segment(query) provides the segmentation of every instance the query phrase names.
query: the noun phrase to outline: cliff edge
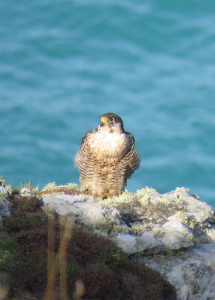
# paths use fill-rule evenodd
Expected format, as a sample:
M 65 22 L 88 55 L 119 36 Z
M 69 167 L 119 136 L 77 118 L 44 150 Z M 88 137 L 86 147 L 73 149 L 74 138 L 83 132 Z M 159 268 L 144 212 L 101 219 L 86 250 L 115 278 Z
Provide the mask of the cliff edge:
M 70 219 L 78 226 L 85 229 L 90 233 L 111 240 L 129 256 L 131 261 L 144 263 L 148 267 L 158 271 L 161 275 L 175 287 L 178 300 L 198 300 L 215 299 L 215 217 L 213 209 L 207 204 L 199 200 L 198 196 L 189 194 L 188 190 L 183 187 L 161 195 L 155 190 L 147 187 L 134 193 L 126 191 L 120 196 L 102 200 L 83 193 L 78 185 L 72 184 L 65 186 L 58 186 L 50 184 L 41 191 L 37 191 L 28 186 L 21 189 L 17 192 L 22 198 L 36 195 L 41 198 L 43 211 L 48 215 L 55 213 L 60 216 L 65 216 Z M 10 216 L 10 188 L 1 185 L 0 196 L 1 194 L 0 212 L 1 216 Z

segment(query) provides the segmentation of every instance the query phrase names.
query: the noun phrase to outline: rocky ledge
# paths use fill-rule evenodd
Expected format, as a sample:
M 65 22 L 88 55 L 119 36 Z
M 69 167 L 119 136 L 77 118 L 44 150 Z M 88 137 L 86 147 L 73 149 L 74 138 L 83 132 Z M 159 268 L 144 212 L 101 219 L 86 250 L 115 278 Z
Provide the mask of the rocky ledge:
M 215 299 L 215 218 L 213 209 L 207 204 L 199 200 L 198 196 L 189 194 L 188 190 L 184 188 L 179 188 L 169 193 L 161 194 L 150 188 L 145 188 L 134 193 L 126 191 L 118 197 L 103 200 L 99 198 L 94 198 L 83 193 L 77 185 L 71 185 L 58 187 L 53 184 L 46 187 L 40 192 L 43 202 L 43 209 L 47 214 L 55 212 L 60 215 L 66 215 L 74 220 L 77 225 L 84 226 L 87 230 L 112 240 L 115 241 L 116 245 L 129 254 L 132 260 L 142 262 L 149 267 L 157 270 L 176 288 L 178 300 L 205 300 L 210 300 Z M 35 192 L 30 188 L 25 188 L 19 192 L 23 195 L 28 195 Z M 2 213 L 8 214 L 8 209 L 4 207 L 0 208 Z M 3 204 L 7 206 L 7 198 Z
M 47 195 L 43 197 L 44 207 L 45 210 L 54 209 L 59 214 L 66 214 L 74 218 L 76 223 L 82 224 L 92 231 L 115 241 L 118 247 L 130 254 L 133 260 L 144 262 L 146 265 L 159 271 L 169 282 L 175 286 L 178 300 L 193 299 L 210 300 L 215 299 L 215 218 L 213 209 L 207 204 L 199 200 L 198 196 L 189 194 L 188 190 L 184 188 L 178 188 L 170 193 L 160 194 L 153 189 L 145 188 L 133 194 L 126 191 L 121 196 L 103 200 L 99 199 L 94 199 L 86 195 Z

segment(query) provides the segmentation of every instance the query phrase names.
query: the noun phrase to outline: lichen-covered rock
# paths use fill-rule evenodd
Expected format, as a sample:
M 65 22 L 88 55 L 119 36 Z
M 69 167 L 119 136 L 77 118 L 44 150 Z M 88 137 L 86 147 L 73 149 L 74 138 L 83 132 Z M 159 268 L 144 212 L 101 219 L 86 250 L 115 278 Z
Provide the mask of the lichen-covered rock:
M 120 233 L 116 238 L 117 240 L 117 245 L 121 248 L 126 252 L 132 254 L 142 252 L 144 251 L 145 254 L 156 254 L 164 252 L 168 249 L 173 249 L 177 250 L 181 248 L 188 248 L 193 246 L 193 236 L 190 229 L 185 225 L 177 220 L 176 221 L 174 217 L 159 228 L 157 226 L 156 230 L 150 231 L 145 231 L 141 236 L 137 236 L 133 235 Z
M 77 222 L 82 223 L 86 225 L 92 225 L 98 222 L 106 222 L 108 218 L 113 222 L 119 218 L 119 212 L 114 208 L 110 208 L 104 207 L 96 201 L 94 199 L 90 199 L 85 196 L 79 195 L 58 195 L 50 197 L 43 197 L 44 207 L 45 211 L 54 210 L 57 214 L 62 215 L 66 214 L 74 218 Z
M 10 215 L 10 211 L 9 206 L 10 205 L 8 192 L 5 186 L 0 186 L 0 217 L 3 216 L 8 216 Z
M 134 194 L 126 192 L 120 196 L 104 200 L 99 199 L 94 199 L 86 195 L 52 195 L 43 197 L 44 209 L 53 209 L 59 214 L 68 214 L 74 217 L 75 221 L 98 229 L 105 231 L 109 237 L 115 237 L 117 245 L 125 251 L 131 254 L 142 252 L 146 254 L 154 253 L 155 254 L 166 252 L 168 250 L 178 250 L 184 248 L 189 248 L 206 242 L 215 241 L 215 221 L 213 209 L 205 203 L 200 201 L 194 196 L 190 195 L 186 188 L 178 188 L 174 191 L 162 195 L 158 194 L 155 190 L 146 188 L 138 191 Z
M 133 194 L 126 191 L 122 195 L 103 200 L 98 198 L 96 199 L 86 195 L 55 195 L 43 197 L 44 207 L 45 211 L 54 210 L 59 214 L 67 214 L 72 216 L 77 223 L 84 224 L 93 231 L 110 238 L 114 238 L 118 247 L 122 249 L 126 252 L 133 255 L 133 259 L 139 261 L 144 261 L 148 266 L 157 270 L 171 283 L 176 287 L 178 300 L 210 300 L 215 299 L 215 218 L 213 209 L 205 203 L 200 201 L 196 195 L 190 195 L 187 189 L 183 188 L 178 188 L 174 191 L 162 195 L 158 193 L 153 189 L 145 188 Z
M 188 248 L 203 242 L 215 241 L 214 210 L 207 204 L 200 201 L 194 196 L 190 195 L 185 188 L 177 188 L 175 191 L 161 195 L 157 193 L 152 193 L 146 205 L 144 203 L 139 211 L 143 210 L 143 215 L 138 214 L 138 206 L 131 208 L 131 213 L 134 219 L 134 214 L 136 214 L 136 218 L 135 222 L 128 224 L 132 227 L 139 225 L 139 234 L 130 236 L 130 234 L 126 234 L 119 233 L 116 238 L 118 246 L 128 253 L 135 253 L 144 251 L 145 254 L 166 252 L 168 250 L 176 250 L 184 248 Z M 136 197 L 140 203 L 142 199 L 137 196 L 142 194 L 139 192 Z M 148 219 L 144 216 L 147 215 Z M 123 215 L 122 209 L 121 214 Z
M 183 300 L 187 299 L 192 300 L 205 300 L 209 299 L 211 300 L 215 299 L 215 284 L 214 286 L 215 278 L 215 242 L 207 244 L 203 244 L 198 248 L 192 248 L 186 251 L 174 253 L 167 255 L 162 255 L 155 257 L 149 256 L 145 256 L 144 259 L 145 264 L 149 267 L 157 270 L 176 288 L 178 300 Z

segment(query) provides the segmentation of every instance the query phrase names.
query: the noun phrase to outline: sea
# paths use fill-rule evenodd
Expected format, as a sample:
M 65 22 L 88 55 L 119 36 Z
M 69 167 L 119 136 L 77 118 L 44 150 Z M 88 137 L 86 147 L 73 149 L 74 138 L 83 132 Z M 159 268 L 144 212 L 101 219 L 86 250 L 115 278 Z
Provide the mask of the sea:
M 215 209 L 215 29 L 214 22 L 215 0 L 39 0 L 35 1 L 31 0 L 0 0 L 0 174 L 8 184 L 17 187 L 30 183 L 34 187 L 41 189 L 50 182 L 62 185 L 69 183 L 79 183 L 79 173 L 74 163 L 74 158 L 80 147 L 81 140 L 86 131 L 98 127 L 100 116 L 105 113 L 112 112 L 123 118 L 125 130 L 134 134 L 136 148 L 142 160 L 139 168 L 128 181 L 127 189 L 132 192 L 147 187 L 154 188 L 160 193 L 170 192 L 178 187 L 187 187 L 191 194 L 196 194 Z

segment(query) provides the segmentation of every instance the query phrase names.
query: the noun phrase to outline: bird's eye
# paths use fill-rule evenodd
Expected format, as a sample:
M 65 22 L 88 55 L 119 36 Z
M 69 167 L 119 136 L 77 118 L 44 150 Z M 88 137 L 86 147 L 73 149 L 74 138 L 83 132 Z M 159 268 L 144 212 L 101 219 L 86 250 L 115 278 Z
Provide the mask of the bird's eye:
M 109 121 L 112 122 L 113 120 L 112 116 L 111 118 L 110 116 Z

